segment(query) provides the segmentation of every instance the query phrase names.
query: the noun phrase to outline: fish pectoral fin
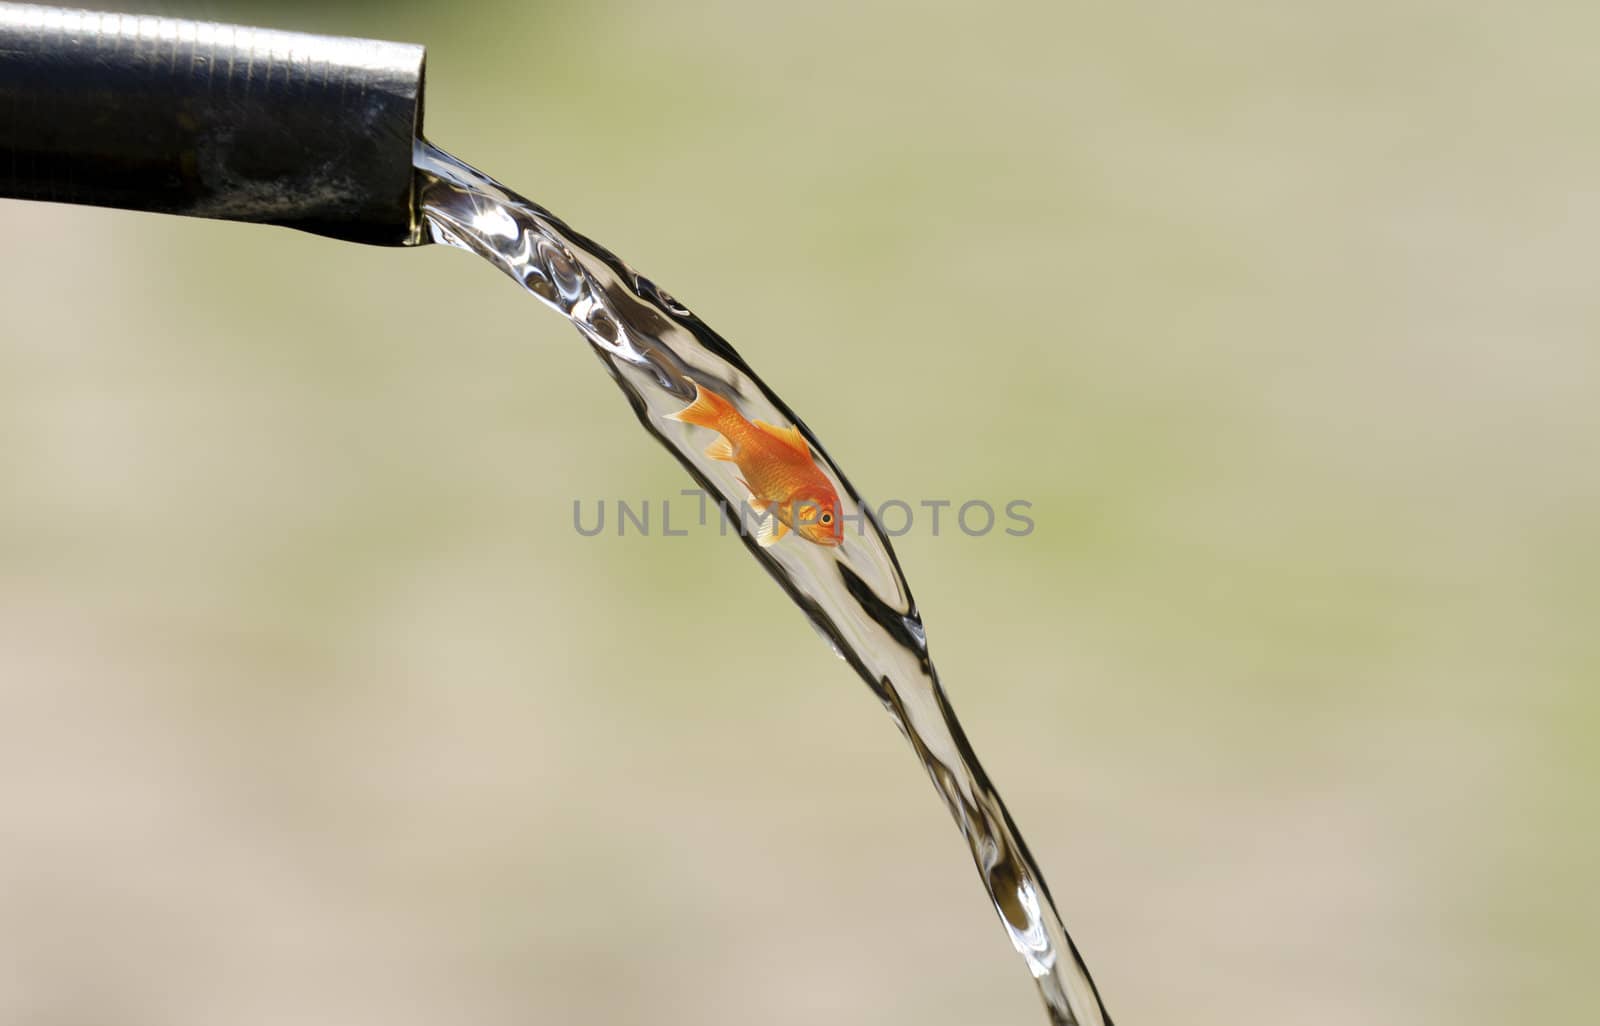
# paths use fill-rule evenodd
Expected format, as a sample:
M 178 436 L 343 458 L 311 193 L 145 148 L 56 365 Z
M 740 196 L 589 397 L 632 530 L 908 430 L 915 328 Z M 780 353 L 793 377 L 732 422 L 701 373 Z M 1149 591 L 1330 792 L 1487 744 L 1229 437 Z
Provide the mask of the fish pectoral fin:
M 752 497 L 750 505 L 758 515 L 753 536 L 759 546 L 765 548 L 772 546 L 787 533 L 788 528 L 776 514 L 776 504 L 769 500 Z
M 725 437 L 720 437 L 705 448 L 705 455 L 711 459 L 730 462 L 735 462 L 734 450 L 731 442 Z
M 810 455 L 809 447 L 804 437 L 797 427 L 781 428 L 763 421 L 757 420 L 752 422 L 753 426 L 799 453 L 806 456 Z
M 784 535 L 787 531 L 787 527 L 773 517 L 771 520 L 762 521 L 758 526 L 754 536 L 756 543 L 763 548 L 768 548 L 776 544 Z

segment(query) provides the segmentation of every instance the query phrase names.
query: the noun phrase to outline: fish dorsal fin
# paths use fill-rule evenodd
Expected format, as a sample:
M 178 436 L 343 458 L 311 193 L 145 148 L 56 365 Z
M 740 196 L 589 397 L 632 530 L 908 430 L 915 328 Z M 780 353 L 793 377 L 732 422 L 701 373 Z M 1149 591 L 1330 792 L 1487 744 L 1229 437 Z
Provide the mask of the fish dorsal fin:
M 726 437 L 720 437 L 705 448 L 705 455 L 714 460 L 734 462 L 736 458 L 732 444 Z
M 762 421 L 757 420 L 752 422 L 753 426 L 802 455 L 809 456 L 810 452 L 807 442 L 797 427 L 781 428 Z

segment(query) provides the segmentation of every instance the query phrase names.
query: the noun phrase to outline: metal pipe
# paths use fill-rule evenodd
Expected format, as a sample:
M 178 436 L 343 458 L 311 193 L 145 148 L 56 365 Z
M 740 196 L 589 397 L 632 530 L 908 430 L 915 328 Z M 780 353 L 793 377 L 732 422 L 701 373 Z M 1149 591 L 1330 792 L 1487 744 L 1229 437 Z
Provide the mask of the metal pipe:
M 0 196 L 284 225 L 332 237 L 374 244 L 403 245 L 419 241 L 413 182 L 413 145 L 421 130 L 425 49 L 418 45 L 295 33 L 182 20 L 0 3 Z

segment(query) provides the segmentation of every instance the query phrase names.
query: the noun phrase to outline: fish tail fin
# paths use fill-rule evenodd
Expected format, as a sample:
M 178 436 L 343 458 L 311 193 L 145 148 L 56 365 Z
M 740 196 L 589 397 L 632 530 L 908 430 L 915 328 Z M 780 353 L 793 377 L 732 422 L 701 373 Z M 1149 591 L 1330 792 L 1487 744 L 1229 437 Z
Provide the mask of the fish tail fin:
M 737 413 L 727 400 L 713 391 L 696 383 L 696 397 L 692 403 L 676 413 L 668 414 L 666 418 L 719 431 L 729 414 Z

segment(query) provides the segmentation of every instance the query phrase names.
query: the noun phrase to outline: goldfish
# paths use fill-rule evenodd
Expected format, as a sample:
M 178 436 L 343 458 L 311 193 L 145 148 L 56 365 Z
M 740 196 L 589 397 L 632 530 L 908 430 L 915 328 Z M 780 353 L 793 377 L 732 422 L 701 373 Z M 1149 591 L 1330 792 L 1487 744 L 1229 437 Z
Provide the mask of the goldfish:
M 696 399 L 681 411 L 666 415 L 669 419 L 716 431 L 721 436 L 704 451 L 709 458 L 734 463 L 742 473 L 741 483 L 751 493 L 751 506 L 761 518 L 754 537 L 763 548 L 774 544 L 792 528 L 798 535 L 815 544 L 831 548 L 842 543 L 839 498 L 828 477 L 817 464 L 803 435 L 796 427 L 778 427 L 759 420 L 746 420 L 726 398 L 696 382 Z

